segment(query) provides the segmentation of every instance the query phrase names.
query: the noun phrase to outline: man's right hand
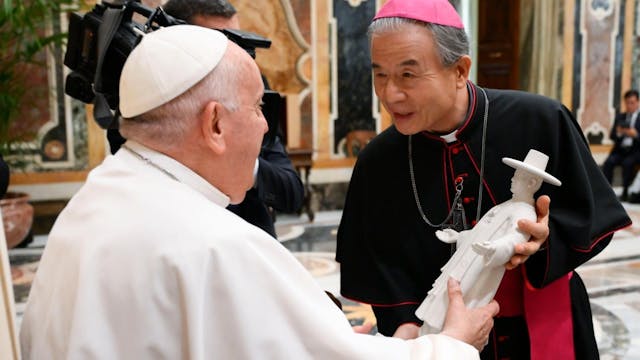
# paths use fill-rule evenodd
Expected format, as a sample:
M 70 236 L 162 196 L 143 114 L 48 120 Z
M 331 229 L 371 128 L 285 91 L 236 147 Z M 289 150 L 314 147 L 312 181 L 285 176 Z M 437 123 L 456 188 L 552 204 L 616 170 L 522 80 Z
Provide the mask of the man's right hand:
M 465 306 L 462 296 L 461 288 L 456 280 L 450 278 L 448 281 L 448 288 L 449 304 L 443 329 L 441 333 L 454 338 L 465 342 L 475 347 L 478 351 L 482 350 L 488 341 L 488 337 L 493 327 L 493 318 L 499 311 L 499 305 L 494 299 L 488 304 L 482 307 L 470 309 Z

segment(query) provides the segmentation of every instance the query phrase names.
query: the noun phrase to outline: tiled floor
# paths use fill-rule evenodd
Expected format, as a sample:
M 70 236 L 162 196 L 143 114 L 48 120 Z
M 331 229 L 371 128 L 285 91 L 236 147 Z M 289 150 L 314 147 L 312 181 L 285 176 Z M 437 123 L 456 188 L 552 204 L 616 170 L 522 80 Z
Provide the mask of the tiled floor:
M 611 243 L 604 251 L 577 270 L 585 282 L 591 300 L 594 319 L 594 326 L 602 359 L 622 359 L 635 360 L 640 359 L 640 211 L 640 205 L 624 203 L 634 223 L 631 227 L 617 233 Z
M 578 269 L 586 284 L 592 303 L 594 325 L 602 360 L 640 360 L 640 205 L 625 204 L 634 221 L 634 226 L 616 234 L 610 245 L 604 251 L 589 262 Z M 337 227 L 341 212 L 318 212 L 313 223 L 309 223 L 306 215 L 299 217 L 280 216 L 276 224 L 277 231 L 282 244 L 292 251 L 295 255 L 316 278 L 322 287 L 336 295 L 339 295 L 339 265 L 334 260 Z M 46 241 L 46 237 L 37 237 L 29 249 L 10 250 L 14 274 L 14 287 L 17 303 L 18 321 L 21 315 L 28 292 L 30 282 L 34 274 L 39 256 Z M 376 322 L 369 307 L 341 298 L 345 314 L 354 325 L 367 321 Z
M 632 227 L 617 233 L 609 246 L 600 254 L 582 266 L 578 270 L 586 285 L 591 299 L 594 323 L 601 359 L 606 360 L 640 360 L 640 205 L 625 204 L 634 222 Z M 341 212 L 319 213 L 313 224 L 306 223 L 306 217 L 281 219 L 277 224 L 277 230 L 282 242 L 314 275 L 323 288 L 335 294 L 339 294 L 339 265 L 334 260 L 336 233 Z M 343 309 L 354 325 L 364 321 L 375 321 L 369 307 L 340 298 L 344 303 Z

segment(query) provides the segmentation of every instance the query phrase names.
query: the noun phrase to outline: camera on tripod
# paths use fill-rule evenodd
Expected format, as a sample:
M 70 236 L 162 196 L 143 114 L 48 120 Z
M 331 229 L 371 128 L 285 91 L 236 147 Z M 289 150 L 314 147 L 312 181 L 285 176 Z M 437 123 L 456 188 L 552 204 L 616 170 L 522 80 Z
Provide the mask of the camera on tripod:
M 85 103 L 94 103 L 94 118 L 103 129 L 117 128 L 119 114 L 118 110 L 119 100 L 119 80 L 126 59 L 145 34 L 156 30 L 161 27 L 186 24 L 183 20 L 172 17 L 160 7 L 152 9 L 140 3 L 140 0 L 104 0 L 86 14 L 71 13 L 69 21 L 67 49 L 65 55 L 64 64 L 72 70 L 65 79 L 65 93 Z M 227 38 L 243 48 L 255 59 L 255 48 L 269 48 L 271 44 L 270 40 L 253 33 L 229 29 L 221 29 Z M 266 136 L 273 136 L 281 120 L 284 98 L 274 91 L 265 91 L 263 112 L 271 130 Z M 143 23 L 136 22 L 133 18 L 136 13 L 147 20 Z

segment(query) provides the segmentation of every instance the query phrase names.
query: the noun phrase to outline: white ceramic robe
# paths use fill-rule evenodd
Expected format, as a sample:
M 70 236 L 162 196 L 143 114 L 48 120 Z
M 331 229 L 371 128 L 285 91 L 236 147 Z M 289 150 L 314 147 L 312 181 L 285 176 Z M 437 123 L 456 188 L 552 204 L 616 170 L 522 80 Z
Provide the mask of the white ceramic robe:
M 510 200 L 492 208 L 489 212 L 485 214 L 473 229 L 459 232 L 450 229 L 437 231 L 436 234 L 440 240 L 450 243 L 457 242 L 457 248 L 450 260 L 441 269 L 441 274 L 435 281 L 426 298 L 416 311 L 416 316 L 424 321 L 421 333 L 431 334 L 441 332 L 448 306 L 447 283 L 448 278 L 452 277 L 460 282 L 464 301 L 467 306 L 473 308 L 482 306 L 490 302 L 494 297 L 505 271 L 504 266 L 514 253 L 515 244 L 528 241 L 529 236 L 518 229 L 517 221 L 521 219 L 536 221 L 537 217 L 533 204 L 527 202 Z

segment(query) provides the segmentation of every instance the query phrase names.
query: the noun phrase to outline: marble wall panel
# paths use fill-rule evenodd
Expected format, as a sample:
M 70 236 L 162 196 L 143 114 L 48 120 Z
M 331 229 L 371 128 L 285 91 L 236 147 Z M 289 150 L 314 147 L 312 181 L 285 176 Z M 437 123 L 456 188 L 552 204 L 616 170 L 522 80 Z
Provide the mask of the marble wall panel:
M 638 66 L 640 63 L 640 1 L 637 1 L 634 7 L 633 13 L 635 21 L 633 23 L 633 37 L 631 42 L 633 47 L 632 61 L 634 65 L 632 72 L 632 88 L 636 89 L 640 89 L 640 66 Z
M 253 32 L 268 38 L 273 42 L 269 49 L 257 49 L 256 60 L 262 72 L 268 80 L 271 87 L 287 97 L 288 106 L 296 109 L 288 112 L 287 126 L 289 146 L 297 148 L 311 148 L 311 132 L 301 133 L 301 129 L 309 129 L 312 122 L 312 111 L 309 105 L 313 96 L 310 85 L 312 74 L 312 61 L 310 49 L 311 31 L 311 5 L 310 1 L 294 0 L 265 0 L 260 2 L 239 0 L 231 2 L 237 9 L 242 29 Z
M 312 1 L 306 0 L 290 0 L 290 3 L 301 34 L 304 38 L 307 43 L 311 43 L 312 32 L 311 25 L 312 20 L 311 18 L 312 8 L 311 10 Z
M 357 130 L 375 130 L 376 126 L 373 111 L 372 77 L 370 67 L 371 62 L 368 39 L 366 35 L 367 29 L 376 10 L 374 1 L 355 1 L 333 0 L 333 16 L 336 24 L 332 31 L 336 31 L 336 46 L 331 49 L 336 51 L 332 56 L 332 66 L 337 68 L 331 75 L 337 75 L 337 79 L 331 79 L 332 83 L 331 92 L 338 92 L 332 98 L 337 100 L 337 113 L 333 121 L 334 135 L 334 153 L 346 153 L 345 144 L 346 137 L 349 132 Z
M 640 56 L 636 46 L 640 44 L 638 28 L 638 3 L 634 0 L 601 0 L 595 1 L 577 0 L 571 4 L 574 5 L 574 24 L 572 56 L 573 61 L 571 83 L 563 82 L 563 88 L 572 88 L 571 106 L 590 144 L 611 144 L 608 136 L 616 112 L 623 111 L 622 96 L 627 90 L 638 87 L 638 77 L 640 73 L 638 66 Z
M 581 69 L 582 77 L 580 99 L 577 115 L 584 132 L 593 136 L 598 136 L 602 138 L 604 134 L 608 134 L 610 123 L 615 114 L 612 102 L 615 68 L 616 51 L 615 40 L 619 30 L 619 20 L 620 2 L 612 0 L 582 1 L 581 22 L 580 32 L 583 40 Z
M 5 159 L 10 165 L 13 174 L 11 184 L 21 183 L 27 173 L 52 173 L 60 171 L 82 171 L 88 169 L 87 122 L 83 105 L 64 94 L 64 81 L 66 73 L 63 63 L 64 50 L 59 46 L 41 53 L 40 65 L 25 65 L 19 70 L 27 74 L 24 83 L 27 87 L 27 92 L 22 104 L 18 119 L 12 126 L 10 131 L 15 142 L 11 145 L 9 153 L 5 155 Z M 55 21 L 48 30 L 57 33 L 66 31 L 66 23 L 63 16 L 59 21 Z
M 263 73 L 267 77 L 272 88 L 282 93 L 298 93 L 305 87 L 307 79 L 301 79 L 296 67 L 299 60 L 308 45 L 304 43 L 299 43 L 292 31 L 297 31 L 297 23 L 286 12 L 286 6 L 291 6 L 287 1 L 271 0 L 264 0 L 259 2 L 251 1 L 237 1 L 237 8 L 242 29 L 250 31 L 266 37 L 273 41 L 270 49 L 256 49 L 256 59 Z

